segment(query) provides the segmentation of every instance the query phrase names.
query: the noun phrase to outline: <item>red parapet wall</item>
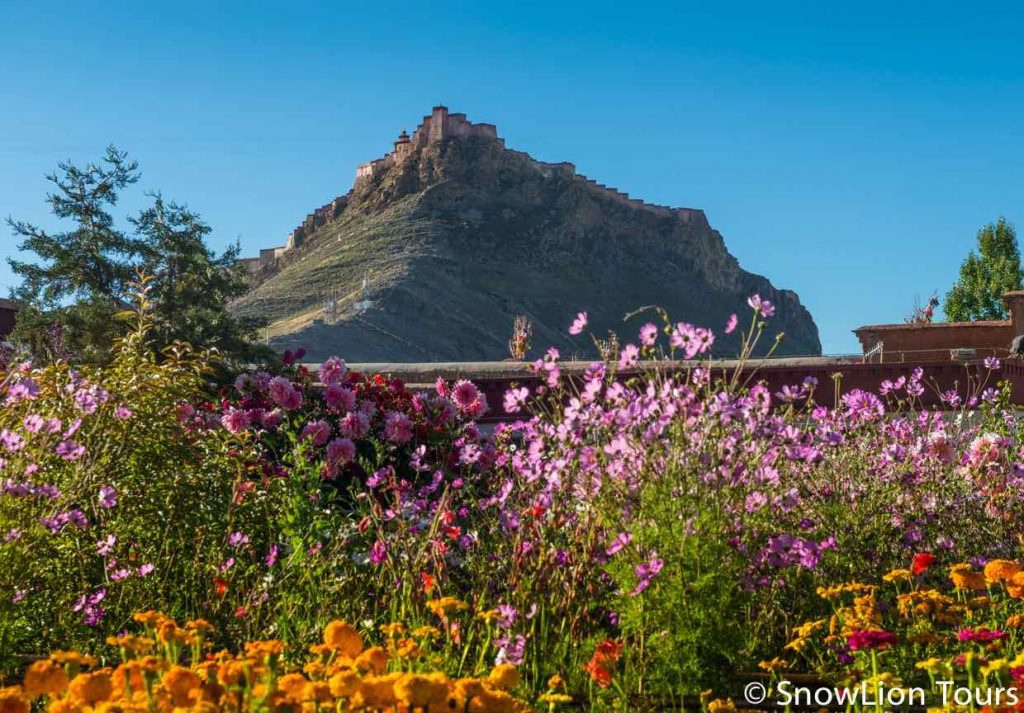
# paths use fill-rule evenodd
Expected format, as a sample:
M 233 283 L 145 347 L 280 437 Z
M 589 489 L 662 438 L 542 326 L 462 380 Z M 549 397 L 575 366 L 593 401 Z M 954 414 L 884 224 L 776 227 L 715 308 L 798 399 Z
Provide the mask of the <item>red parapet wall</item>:
M 922 382 L 926 388 L 919 401 L 924 408 L 943 407 L 938 394 L 954 389 L 966 400 L 973 381 L 993 386 L 1000 381 L 1009 381 L 1012 387 L 1011 398 L 1014 404 L 1024 407 L 1024 360 L 1004 360 L 1001 369 L 990 372 L 979 362 L 969 364 L 943 363 L 892 363 L 872 364 L 840 358 L 817 357 L 764 360 L 743 367 L 751 376 L 751 383 L 763 382 L 774 394 L 787 385 L 798 385 L 808 376 L 819 380 L 814 396 L 816 403 L 830 407 L 835 407 L 836 398 L 855 389 L 876 392 L 884 380 L 894 381 L 901 376 L 908 376 L 919 365 L 923 372 Z M 380 373 L 401 379 L 413 388 L 431 389 L 439 376 L 448 380 L 467 379 L 473 381 L 486 396 L 490 409 L 480 422 L 499 423 L 517 420 L 523 415 L 506 413 L 503 408 L 504 393 L 511 386 L 528 386 L 532 392 L 544 381 L 532 373 L 529 364 L 512 362 L 411 363 L 350 364 L 351 368 L 365 374 Z M 658 369 L 669 372 L 678 372 L 698 366 L 710 366 L 715 376 L 732 376 L 739 366 L 732 360 L 706 363 L 686 362 L 657 362 Z M 564 378 L 579 383 L 587 363 L 570 362 L 559 365 Z M 637 369 L 621 374 L 625 378 L 654 367 L 655 363 L 641 363 Z M 318 365 L 309 364 L 314 372 Z

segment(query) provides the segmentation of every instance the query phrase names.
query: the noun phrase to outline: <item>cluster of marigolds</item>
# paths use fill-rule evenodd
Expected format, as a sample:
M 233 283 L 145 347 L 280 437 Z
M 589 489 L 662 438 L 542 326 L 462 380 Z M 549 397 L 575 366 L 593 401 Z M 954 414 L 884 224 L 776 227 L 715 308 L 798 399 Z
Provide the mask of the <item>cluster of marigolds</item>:
M 277 639 L 247 643 L 243 653 L 209 652 L 207 639 L 213 628 L 204 620 L 190 621 L 183 626 L 159 612 L 145 612 L 134 616 L 146 631 L 143 635 L 122 634 L 107 641 L 120 652 L 121 664 L 105 667 L 93 656 L 71 651 L 58 651 L 28 667 L 21 685 L 0 689 L 0 713 L 28 713 L 34 707 L 57 713 L 144 711 L 393 711 L 429 713 L 435 711 L 514 713 L 534 710 L 510 692 L 521 683 L 517 668 L 507 663 L 496 666 L 486 677 L 452 679 L 443 673 L 393 669 L 415 669 L 423 657 L 417 640 L 430 639 L 432 626 L 410 632 L 400 623 L 381 626 L 386 645 L 366 647 L 359 632 L 348 623 L 333 620 L 324 630 L 323 643 L 310 647 L 310 656 L 301 670 L 288 672 L 284 645 Z M 559 676 L 549 680 L 549 691 L 538 699 L 549 710 L 570 700 Z
M 810 620 L 793 629 L 793 638 L 785 647 L 788 653 L 837 683 L 845 685 L 866 683 L 869 690 L 890 689 L 918 685 L 935 690 L 938 682 L 960 682 L 977 690 L 1021 687 L 1020 699 L 1024 701 L 1024 569 L 1017 561 L 994 559 L 983 563 L 956 563 L 945 569 L 935 567 L 936 557 L 929 553 L 916 554 L 909 568 L 893 570 L 883 576 L 883 586 L 857 582 L 818 588 L 818 595 L 832 604 L 832 616 Z M 796 661 L 778 657 L 760 664 L 776 678 L 785 678 L 784 672 L 796 666 Z

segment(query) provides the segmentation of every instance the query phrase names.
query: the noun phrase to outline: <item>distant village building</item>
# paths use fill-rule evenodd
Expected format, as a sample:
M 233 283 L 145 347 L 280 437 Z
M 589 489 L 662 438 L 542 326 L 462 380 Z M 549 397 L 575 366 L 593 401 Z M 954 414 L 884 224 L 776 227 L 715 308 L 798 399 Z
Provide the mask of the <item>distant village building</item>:
M 1004 357 L 1018 353 L 1024 329 L 1024 291 L 1008 292 L 1003 297 L 1010 315 L 1008 320 L 964 322 L 926 322 L 861 326 L 853 332 L 861 343 L 865 360 L 880 363 L 895 362 L 906 363 L 967 362 L 991 356 Z

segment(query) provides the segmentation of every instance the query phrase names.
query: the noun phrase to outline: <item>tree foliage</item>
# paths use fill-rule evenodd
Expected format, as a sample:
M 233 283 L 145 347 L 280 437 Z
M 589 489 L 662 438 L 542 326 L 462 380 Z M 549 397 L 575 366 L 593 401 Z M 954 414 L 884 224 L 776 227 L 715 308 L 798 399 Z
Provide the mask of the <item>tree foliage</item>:
M 150 337 L 158 351 L 180 340 L 198 347 L 217 347 L 228 359 L 251 360 L 261 353 L 252 343 L 259 322 L 234 318 L 226 306 L 246 290 L 245 276 L 237 265 L 237 244 L 218 255 L 207 247 L 206 240 L 212 229 L 183 205 L 165 201 L 159 193 L 152 194 L 153 204 L 129 220 L 131 231 L 118 230 L 111 212 L 122 190 L 139 180 L 138 164 L 110 145 L 102 161 L 80 167 L 70 162 L 59 163 L 57 171 L 47 177 L 55 189 L 46 196 L 54 217 L 74 222 L 68 231 L 52 234 L 26 221 L 8 220 L 14 235 L 21 238 L 20 251 L 34 255 L 34 260 L 7 260 L 22 282 L 12 293 L 23 305 L 12 339 L 41 361 L 69 358 L 98 365 L 109 361 L 111 344 L 126 330 L 117 317 L 129 304 L 134 280 L 145 274 L 153 321 Z
M 1007 318 L 1007 311 L 1002 299 L 1003 293 L 1022 289 L 1021 259 L 1014 226 L 1001 216 L 997 222 L 988 224 L 977 233 L 978 251 L 971 251 L 961 265 L 959 279 L 946 296 L 945 313 L 950 321 L 998 320 Z

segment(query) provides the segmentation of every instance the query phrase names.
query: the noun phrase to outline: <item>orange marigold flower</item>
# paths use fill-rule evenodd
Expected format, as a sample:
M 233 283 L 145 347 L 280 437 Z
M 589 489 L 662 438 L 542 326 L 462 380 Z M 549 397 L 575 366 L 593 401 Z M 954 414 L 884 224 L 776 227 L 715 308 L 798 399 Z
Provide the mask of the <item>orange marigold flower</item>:
M 329 623 L 324 631 L 324 644 L 340 654 L 350 658 L 354 658 L 359 655 L 363 648 L 362 638 L 355 628 L 343 621 L 336 620 Z
M 41 660 L 33 663 L 26 671 L 23 682 L 25 694 L 30 698 L 36 698 L 42 696 L 50 696 L 63 692 L 67 687 L 69 682 L 67 674 L 62 666 L 50 660 Z
M 29 713 L 30 708 L 28 703 L 24 697 L 24 693 L 20 687 L 15 686 L 13 687 L 0 688 L 0 713 Z
M 200 686 L 202 682 L 198 675 L 192 671 L 180 665 L 175 665 L 166 672 L 162 680 L 162 686 L 171 696 L 174 705 L 178 707 L 189 705 L 189 692 Z
M 411 709 L 441 707 L 447 704 L 448 690 L 447 678 L 442 674 L 404 674 L 393 683 L 393 691 L 398 703 Z
M 511 664 L 503 663 L 493 668 L 487 679 L 487 683 L 494 688 L 505 690 L 510 690 L 519 685 L 521 679 L 520 674 L 517 668 Z
M 382 647 L 378 646 L 374 646 L 362 652 L 355 660 L 355 665 L 358 669 L 378 675 L 382 673 L 386 670 L 388 662 L 388 655 Z
M 984 574 L 974 571 L 970 564 L 956 564 L 951 567 L 949 573 L 951 581 L 957 589 L 968 590 L 983 590 L 987 586 Z
M 91 673 L 81 673 L 70 682 L 68 689 L 69 697 L 88 705 L 93 705 L 110 697 L 113 689 L 110 673 L 104 669 Z
M 470 608 L 467 603 L 454 597 L 447 596 L 439 599 L 427 601 L 426 605 L 437 617 L 447 618 L 450 614 Z
M 995 559 L 988 562 L 984 568 L 984 576 L 989 583 L 995 583 L 1008 580 L 1021 571 L 1020 565 L 1014 561 L 1003 559 Z
M 1024 572 L 1019 572 L 1006 581 L 1005 584 L 1007 592 L 1012 598 L 1019 599 L 1024 599 Z
M 329 681 L 330 692 L 337 698 L 350 698 L 356 693 L 361 684 L 361 678 L 355 671 L 347 670 L 338 673 L 332 676 Z

